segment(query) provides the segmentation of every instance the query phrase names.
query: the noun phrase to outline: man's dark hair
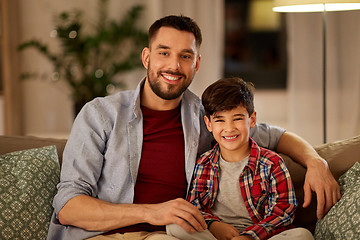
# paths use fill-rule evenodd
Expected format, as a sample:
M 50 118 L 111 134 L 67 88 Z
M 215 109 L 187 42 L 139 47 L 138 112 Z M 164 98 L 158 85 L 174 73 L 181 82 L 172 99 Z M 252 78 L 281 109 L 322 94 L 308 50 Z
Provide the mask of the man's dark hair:
M 150 44 L 152 40 L 156 35 L 158 31 L 161 27 L 169 27 L 177 29 L 177 30 L 189 32 L 194 34 L 196 42 L 196 47 L 200 47 L 202 40 L 201 30 L 200 29 L 195 21 L 188 17 L 180 15 L 181 16 L 170 15 L 157 20 L 150 27 L 148 33 L 149 44 Z
M 202 95 L 202 103 L 204 107 L 206 116 L 210 119 L 210 116 L 217 112 L 230 110 L 239 106 L 244 106 L 247 110 L 250 117 L 254 111 L 254 105 L 253 101 L 254 99 L 253 92 L 254 86 L 251 82 L 246 82 L 240 78 L 234 77 L 232 78 L 224 78 L 217 81 L 207 87 Z

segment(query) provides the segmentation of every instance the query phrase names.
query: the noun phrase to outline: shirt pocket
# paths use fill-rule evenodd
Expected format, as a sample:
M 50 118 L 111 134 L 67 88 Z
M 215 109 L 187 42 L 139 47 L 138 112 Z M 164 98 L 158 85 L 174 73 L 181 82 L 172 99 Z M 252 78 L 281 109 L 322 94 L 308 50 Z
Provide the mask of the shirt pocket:
M 194 183 L 196 187 L 196 197 L 201 201 L 203 205 L 206 205 L 209 201 L 211 198 L 212 191 L 213 187 L 213 180 L 203 179 L 196 179 L 194 182 Z
M 251 195 L 254 205 L 259 212 L 263 212 L 264 208 L 268 201 L 268 182 L 257 179 L 259 180 L 255 180 L 253 185 L 251 189 Z

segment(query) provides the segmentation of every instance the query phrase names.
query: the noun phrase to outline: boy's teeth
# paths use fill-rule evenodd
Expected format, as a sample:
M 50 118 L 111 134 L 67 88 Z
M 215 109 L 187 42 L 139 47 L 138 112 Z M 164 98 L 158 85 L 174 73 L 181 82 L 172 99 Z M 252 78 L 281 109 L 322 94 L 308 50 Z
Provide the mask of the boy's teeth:
M 230 137 L 224 136 L 224 138 L 230 140 L 230 139 L 234 139 L 238 136 L 232 136 Z

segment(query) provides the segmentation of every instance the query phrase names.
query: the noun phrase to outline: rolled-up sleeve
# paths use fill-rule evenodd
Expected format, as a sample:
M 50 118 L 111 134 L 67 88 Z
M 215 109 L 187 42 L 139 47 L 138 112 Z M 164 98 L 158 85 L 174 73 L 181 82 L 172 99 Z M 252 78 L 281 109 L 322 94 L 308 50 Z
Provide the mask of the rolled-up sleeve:
M 273 126 L 266 123 L 257 123 L 255 127 L 251 129 L 250 133 L 250 137 L 260 146 L 271 150 L 275 150 L 282 135 L 286 130 L 282 128 L 277 126 Z
M 100 126 L 106 126 L 109 124 L 101 118 L 102 114 L 98 114 L 99 110 L 95 108 L 91 105 L 87 104 L 75 120 L 73 128 L 64 151 L 64 159 L 61 172 L 61 181 L 58 185 L 58 192 L 55 197 L 53 204 L 56 214 L 60 211 L 63 206 L 72 198 L 79 195 L 88 195 L 96 198 L 98 192 L 97 182 L 100 176 L 103 163 L 103 155 L 105 147 L 105 143 L 106 139 L 104 131 Z

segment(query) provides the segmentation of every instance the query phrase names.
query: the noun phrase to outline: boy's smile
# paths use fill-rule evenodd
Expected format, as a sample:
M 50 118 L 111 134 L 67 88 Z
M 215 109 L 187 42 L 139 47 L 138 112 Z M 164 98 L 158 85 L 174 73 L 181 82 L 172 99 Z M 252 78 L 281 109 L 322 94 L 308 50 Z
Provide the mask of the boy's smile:
M 215 140 L 219 143 L 222 157 L 227 161 L 231 162 L 236 161 L 240 161 L 249 154 L 249 136 L 250 128 L 254 127 L 256 122 L 256 115 L 255 111 L 251 116 L 249 116 L 246 108 L 242 106 L 237 107 L 227 111 L 221 111 L 217 112 L 210 116 L 210 120 L 205 116 L 205 122 L 209 131 L 213 133 Z

